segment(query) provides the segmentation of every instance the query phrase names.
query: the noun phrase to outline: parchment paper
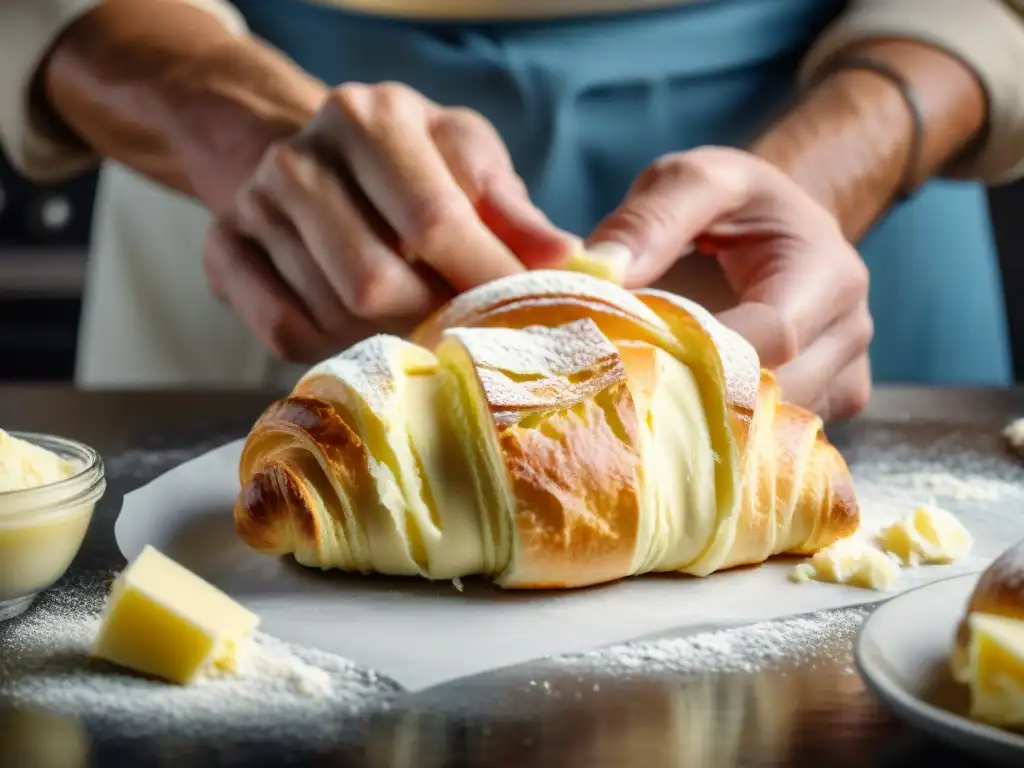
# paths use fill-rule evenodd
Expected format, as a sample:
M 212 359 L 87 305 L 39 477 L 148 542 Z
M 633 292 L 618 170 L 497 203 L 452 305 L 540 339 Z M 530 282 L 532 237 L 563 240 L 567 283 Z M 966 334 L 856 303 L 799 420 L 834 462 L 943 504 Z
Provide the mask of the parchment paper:
M 233 533 L 232 506 L 238 489 L 237 468 L 242 440 L 188 461 L 126 497 L 115 531 L 120 550 L 130 561 L 149 543 L 254 609 L 262 618 L 261 630 L 284 640 L 332 652 L 387 676 L 412 691 L 544 656 L 577 652 L 630 640 L 783 617 L 824 609 L 874 602 L 914 586 L 950 576 L 979 571 L 1024 530 L 1006 531 L 1005 523 L 986 525 L 984 516 L 970 516 L 976 546 L 972 556 L 956 565 L 905 570 L 895 591 L 884 593 L 820 583 L 794 584 L 787 577 L 796 560 L 787 559 L 699 579 L 676 576 L 645 576 L 598 588 L 558 593 L 503 592 L 481 580 L 466 579 L 461 592 L 450 582 L 345 575 L 305 569 L 290 559 L 274 559 L 251 551 Z M 928 483 L 904 483 L 904 495 L 891 504 L 862 501 L 865 528 L 872 528 L 910 511 L 913 500 L 924 501 Z M 988 497 L 970 500 L 974 507 L 994 502 Z

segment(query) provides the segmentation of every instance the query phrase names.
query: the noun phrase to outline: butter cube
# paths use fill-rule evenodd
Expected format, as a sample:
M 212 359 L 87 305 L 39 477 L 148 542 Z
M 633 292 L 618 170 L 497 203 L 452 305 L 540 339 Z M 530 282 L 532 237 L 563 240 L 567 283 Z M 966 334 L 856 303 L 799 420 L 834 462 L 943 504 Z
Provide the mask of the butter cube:
M 970 627 L 969 664 L 965 677 L 971 692 L 971 717 L 1001 727 L 1024 727 L 1024 621 L 1006 617 L 976 613 L 968 618 Z
M 148 545 L 134 562 L 115 580 L 92 652 L 93 656 L 132 670 L 183 685 L 193 682 L 201 673 L 209 671 L 237 672 L 239 652 L 257 629 L 259 617 L 198 576 Z
M 813 580 L 882 591 L 889 590 L 898 577 L 900 570 L 898 563 L 890 556 L 859 539 L 841 539 L 812 556 L 809 562 L 798 564 L 789 575 L 792 582 L 803 583 Z
M 882 530 L 878 537 L 881 548 L 895 556 L 906 566 L 911 567 L 926 564 L 951 564 L 968 554 L 973 545 L 973 540 L 970 534 L 958 520 L 947 511 L 926 505 L 920 506 L 902 520 Z

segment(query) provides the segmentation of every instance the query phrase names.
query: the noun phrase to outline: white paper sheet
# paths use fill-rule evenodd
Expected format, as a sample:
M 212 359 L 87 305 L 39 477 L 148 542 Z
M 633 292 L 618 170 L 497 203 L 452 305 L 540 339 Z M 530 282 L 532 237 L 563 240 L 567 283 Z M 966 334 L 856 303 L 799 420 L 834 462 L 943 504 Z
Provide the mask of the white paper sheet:
M 251 551 L 234 535 L 232 509 L 238 488 L 237 467 L 242 441 L 235 442 L 181 465 L 127 496 L 115 530 L 120 551 L 131 561 L 149 543 L 254 609 L 262 618 L 262 630 L 284 640 L 332 652 L 386 675 L 412 691 L 548 655 L 569 653 L 694 627 L 726 626 L 875 601 L 908 588 L 953 575 L 979 571 L 1016 536 L 1024 536 L 1024 515 L 1013 533 L 1002 525 L 971 524 L 977 543 L 973 556 L 957 565 L 904 571 L 896 592 L 886 594 L 819 583 L 795 584 L 787 579 L 795 561 L 785 560 L 699 579 L 673 576 L 647 576 L 597 588 L 561 593 L 503 592 L 482 581 L 467 580 L 461 593 L 451 582 L 431 583 L 420 580 L 355 576 L 306 570 L 289 559 L 273 559 Z M 915 491 L 902 503 L 865 507 L 864 516 L 874 525 L 910 509 L 910 500 L 924 495 Z

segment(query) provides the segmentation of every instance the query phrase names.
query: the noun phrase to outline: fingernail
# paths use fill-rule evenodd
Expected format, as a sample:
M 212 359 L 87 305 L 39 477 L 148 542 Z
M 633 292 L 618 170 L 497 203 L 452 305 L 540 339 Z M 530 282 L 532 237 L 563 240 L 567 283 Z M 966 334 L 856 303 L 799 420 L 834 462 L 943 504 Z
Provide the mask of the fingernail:
M 602 260 L 621 265 L 624 269 L 633 258 L 630 249 L 621 243 L 613 242 L 603 242 L 588 246 L 586 249 L 587 254 L 596 259 Z
M 605 264 L 609 272 L 617 276 L 620 281 L 624 278 L 630 265 L 634 259 L 632 252 L 627 246 L 616 242 L 603 242 L 588 246 L 585 252 L 587 256 L 594 260 Z
M 587 247 L 582 247 L 571 256 L 568 265 L 569 269 L 588 273 L 621 285 L 624 281 L 628 266 L 632 259 L 631 251 L 620 243 L 606 242 Z

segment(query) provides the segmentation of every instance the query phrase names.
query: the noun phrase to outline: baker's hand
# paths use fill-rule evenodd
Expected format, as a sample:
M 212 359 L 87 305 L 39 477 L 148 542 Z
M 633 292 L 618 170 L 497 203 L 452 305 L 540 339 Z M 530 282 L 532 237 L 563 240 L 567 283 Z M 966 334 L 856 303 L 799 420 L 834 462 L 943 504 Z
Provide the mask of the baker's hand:
M 872 389 L 868 350 L 874 327 L 867 305 L 868 273 L 863 261 L 842 234 L 834 218 L 781 171 L 748 153 L 724 148 L 703 148 L 662 157 L 639 176 L 624 203 L 588 238 L 588 244 L 613 243 L 627 247 L 632 257 L 627 273 L 627 286 L 648 285 L 666 272 L 681 255 L 694 251 L 715 255 L 740 303 L 718 318 L 750 340 L 759 353 L 762 366 L 775 370 L 787 400 L 814 410 L 826 418 L 844 418 L 865 408 Z
M 203 256 L 207 279 L 214 293 L 231 305 L 254 334 L 283 359 L 307 363 L 317 361 L 374 332 L 405 330 L 453 294 L 524 269 L 522 258 L 534 266 L 560 262 L 575 240 L 554 227 L 531 202 L 496 130 L 481 116 L 468 110 L 443 108 L 402 84 L 350 84 L 332 91 L 313 121 L 296 136 L 270 145 L 250 181 L 238 193 L 233 213 L 212 227 Z

